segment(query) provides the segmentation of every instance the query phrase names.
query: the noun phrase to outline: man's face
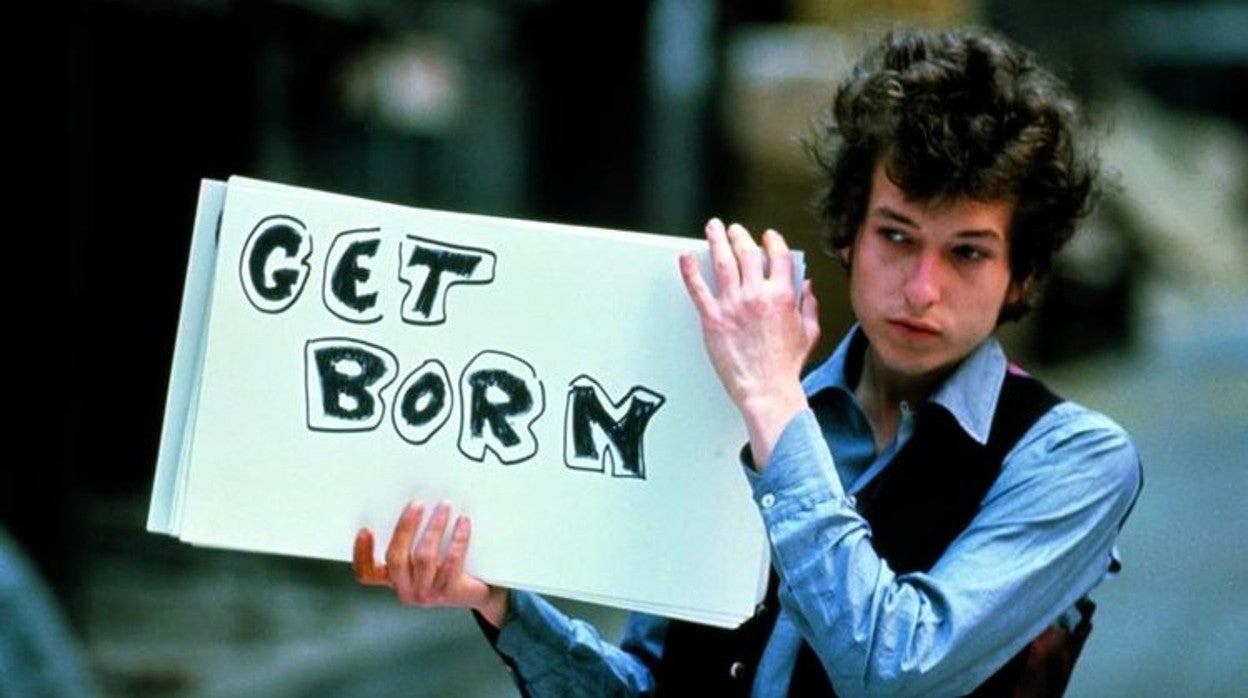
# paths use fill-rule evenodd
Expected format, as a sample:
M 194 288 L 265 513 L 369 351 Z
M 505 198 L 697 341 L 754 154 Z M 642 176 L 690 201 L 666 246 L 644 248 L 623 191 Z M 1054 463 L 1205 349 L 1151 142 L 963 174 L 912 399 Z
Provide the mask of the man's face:
M 951 369 L 994 331 L 1002 304 L 1018 300 L 1022 285 L 1012 282 L 1009 264 L 1008 227 L 1014 204 L 1008 201 L 987 203 L 966 199 L 930 202 L 912 201 L 886 176 L 883 165 L 876 165 L 866 213 L 852 248 L 841 252 L 851 264 L 850 283 L 851 304 L 869 341 L 876 366 L 899 377 L 926 378 Z

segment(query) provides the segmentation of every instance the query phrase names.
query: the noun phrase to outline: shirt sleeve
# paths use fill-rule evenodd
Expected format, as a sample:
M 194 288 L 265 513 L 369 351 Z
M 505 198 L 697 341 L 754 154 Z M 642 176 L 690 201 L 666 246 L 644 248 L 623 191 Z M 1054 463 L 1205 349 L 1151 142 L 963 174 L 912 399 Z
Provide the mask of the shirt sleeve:
M 570 618 L 536 594 L 513 589 L 510 598 L 508 613 L 496 636 L 490 637 L 496 650 L 503 656 L 525 694 L 534 698 L 555 697 L 643 696 L 652 694 L 654 689 L 653 670 L 662 651 L 662 639 L 666 631 L 666 620 L 637 613 L 631 615 L 620 646 L 604 641 L 594 627 L 587 622 Z
M 988 492 L 977 516 L 927 573 L 895 574 L 873 548 L 869 524 L 859 515 L 836 475 L 832 457 L 813 413 L 806 409 L 793 419 L 782 434 L 762 475 L 746 471 L 771 544 L 773 563 L 781 579 L 780 600 L 820 658 L 840 696 L 919 696 L 962 695 L 972 690 L 1099 582 L 1107 570 L 1118 530 L 1142 485 L 1138 457 L 1125 432 L 1105 417 L 1071 403 L 1062 403 L 1042 417 L 1007 456 L 1001 474 Z

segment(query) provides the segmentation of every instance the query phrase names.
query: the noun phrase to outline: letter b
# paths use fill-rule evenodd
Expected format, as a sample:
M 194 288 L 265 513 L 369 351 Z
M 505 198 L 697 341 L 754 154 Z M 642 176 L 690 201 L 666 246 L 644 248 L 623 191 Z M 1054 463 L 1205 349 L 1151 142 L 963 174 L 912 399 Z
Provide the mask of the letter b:
M 397 372 L 397 361 L 393 354 L 383 348 L 360 341 L 342 338 L 329 338 L 308 341 L 305 348 L 305 383 L 307 394 L 308 428 L 319 431 L 368 431 L 376 428 L 382 420 L 385 409 L 380 393 L 394 378 Z

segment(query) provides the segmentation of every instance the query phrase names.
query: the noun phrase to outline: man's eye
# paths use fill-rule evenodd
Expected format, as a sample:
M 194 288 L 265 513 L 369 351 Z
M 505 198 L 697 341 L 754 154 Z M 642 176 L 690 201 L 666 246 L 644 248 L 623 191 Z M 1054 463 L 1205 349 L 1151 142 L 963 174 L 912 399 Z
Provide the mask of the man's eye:
M 903 243 L 909 240 L 908 235 L 902 230 L 894 228 L 879 228 L 879 234 L 887 240 L 891 242 Z
M 988 253 L 982 249 L 977 247 L 966 245 L 955 247 L 954 254 L 959 258 L 970 261 L 976 261 L 986 259 L 989 257 Z

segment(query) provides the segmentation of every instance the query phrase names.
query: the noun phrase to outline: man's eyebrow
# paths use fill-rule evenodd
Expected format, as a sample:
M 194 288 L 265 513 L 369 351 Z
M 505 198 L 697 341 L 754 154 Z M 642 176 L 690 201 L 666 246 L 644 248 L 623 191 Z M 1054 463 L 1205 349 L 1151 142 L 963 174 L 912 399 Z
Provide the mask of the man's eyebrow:
M 874 214 L 890 220 L 896 222 L 915 228 L 920 227 L 917 223 L 908 217 L 886 206 L 877 206 L 873 212 Z
M 881 205 L 872 210 L 873 214 L 900 224 L 915 228 L 920 228 L 919 224 L 907 216 L 885 205 Z M 1003 242 L 1005 238 L 1004 234 L 994 228 L 984 228 L 980 229 L 969 229 L 956 232 L 956 237 L 962 238 L 998 240 Z
M 960 231 L 955 236 L 959 238 L 966 238 L 979 239 L 983 238 L 1004 241 L 1004 235 L 998 230 L 991 228 L 986 228 L 982 229 L 972 229 Z

